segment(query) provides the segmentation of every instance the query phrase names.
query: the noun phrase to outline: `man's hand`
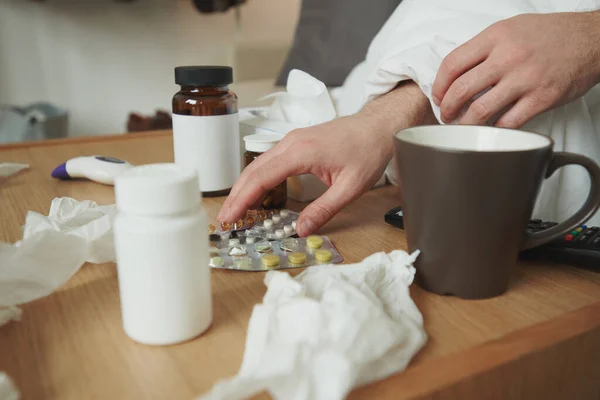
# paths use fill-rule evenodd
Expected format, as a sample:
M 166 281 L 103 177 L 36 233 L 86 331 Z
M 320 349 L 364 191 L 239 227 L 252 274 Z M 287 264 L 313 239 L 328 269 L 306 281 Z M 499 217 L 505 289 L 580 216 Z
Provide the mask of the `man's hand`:
M 442 121 L 449 123 L 455 120 L 467 102 L 487 88 L 492 88 L 473 102 L 458 122 L 462 124 L 485 124 L 492 118 L 500 115 L 495 125 L 503 127 L 518 128 L 539 114 L 557 106 L 565 104 L 583 95 L 600 81 L 600 11 L 576 13 L 525 14 L 504 20 L 490 26 L 474 38 L 456 49 L 445 58 L 438 72 L 433 88 L 434 101 L 441 109 Z
M 373 101 L 357 114 L 312 127 L 300 129 L 289 133 L 277 146 L 260 156 L 245 169 L 226 200 L 218 218 L 222 221 L 235 221 L 257 202 L 264 193 L 278 185 L 288 177 L 303 174 L 313 174 L 330 188 L 304 210 L 298 220 L 297 229 L 299 235 L 305 236 L 315 232 L 345 206 L 371 188 L 382 175 L 393 154 L 393 134 L 401 128 L 421 123 L 430 109 L 427 100 L 416 84 L 411 82 L 401 85 L 393 91 Z

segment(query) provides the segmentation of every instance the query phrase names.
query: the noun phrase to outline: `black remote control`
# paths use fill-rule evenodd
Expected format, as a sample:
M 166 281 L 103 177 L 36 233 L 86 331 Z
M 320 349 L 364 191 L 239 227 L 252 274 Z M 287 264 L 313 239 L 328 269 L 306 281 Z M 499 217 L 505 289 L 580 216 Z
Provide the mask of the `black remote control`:
M 580 267 L 600 272 L 600 227 L 582 225 L 561 238 L 547 244 L 521 252 L 519 258 L 523 260 L 541 260 L 574 265 Z M 403 215 L 401 207 L 396 207 L 385 214 L 384 218 L 386 223 L 404 230 Z M 531 219 L 528 226 L 528 231 L 533 232 L 538 232 L 549 228 L 558 224 L 555 222 L 548 222 L 537 219 Z

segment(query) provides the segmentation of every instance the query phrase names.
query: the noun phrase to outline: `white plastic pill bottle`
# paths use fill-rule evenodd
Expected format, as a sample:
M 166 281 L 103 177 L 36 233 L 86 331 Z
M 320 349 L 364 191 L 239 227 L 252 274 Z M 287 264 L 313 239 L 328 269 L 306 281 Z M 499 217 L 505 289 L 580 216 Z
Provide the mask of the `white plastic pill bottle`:
M 115 184 L 115 193 L 118 212 L 114 225 L 114 235 L 123 325 L 126 334 L 137 342 L 153 345 L 168 345 L 188 340 L 202 334 L 212 323 L 212 305 L 208 245 L 207 216 L 202 206 L 197 171 L 172 164 L 153 164 L 133 168 L 117 177 Z

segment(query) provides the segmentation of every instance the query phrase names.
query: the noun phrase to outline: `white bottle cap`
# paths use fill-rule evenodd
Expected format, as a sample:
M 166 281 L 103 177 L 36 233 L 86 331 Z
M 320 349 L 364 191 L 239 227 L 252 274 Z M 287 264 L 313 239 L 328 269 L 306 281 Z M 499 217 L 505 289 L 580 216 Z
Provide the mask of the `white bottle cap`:
M 274 224 L 273 220 L 269 219 L 265 219 L 263 223 L 263 224 L 266 229 L 268 229 L 272 228 Z
M 248 135 L 244 137 L 246 151 L 262 153 L 267 151 L 275 146 L 278 142 L 282 140 L 284 136 L 276 134 L 255 134 L 251 135 Z
M 201 199 L 197 172 L 192 169 L 188 169 L 172 164 L 152 164 L 135 167 L 118 176 L 115 180 L 115 192 L 116 204 L 119 211 L 135 215 L 160 216 L 177 214 L 197 209 L 201 203 Z

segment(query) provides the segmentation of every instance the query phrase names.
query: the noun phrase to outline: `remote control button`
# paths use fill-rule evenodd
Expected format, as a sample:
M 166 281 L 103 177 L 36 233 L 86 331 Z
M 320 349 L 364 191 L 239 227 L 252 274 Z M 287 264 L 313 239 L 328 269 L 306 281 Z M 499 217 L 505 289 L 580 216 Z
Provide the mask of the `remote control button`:
M 578 236 L 579 235 L 579 231 L 575 230 L 571 231 L 570 234 L 574 236 Z
M 574 241 L 572 240 L 576 237 L 574 235 L 570 234 L 569 234 L 565 236 L 565 240 L 568 241 Z
M 541 224 L 537 227 L 537 228 L 541 230 L 544 230 L 554 226 L 558 224 L 557 223 L 551 222 L 545 222 Z
M 579 243 L 583 243 L 587 242 L 590 237 L 591 236 L 584 235 L 582 235 L 578 237 L 577 242 Z
M 540 219 L 532 219 L 531 221 L 530 219 L 530 224 L 537 225 L 542 223 L 542 220 Z
M 595 232 L 596 232 L 600 231 L 600 227 L 594 226 L 593 226 L 589 228 L 591 230 Z
M 589 229 L 586 229 L 583 233 L 584 235 L 593 236 L 597 233 L 591 229 L 587 228 Z
M 583 231 L 583 228 L 581 227 L 579 227 L 574 230 L 580 233 Z
M 596 237 L 592 242 L 592 246 L 593 245 L 596 247 L 600 247 L 600 237 Z

